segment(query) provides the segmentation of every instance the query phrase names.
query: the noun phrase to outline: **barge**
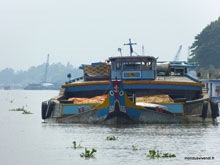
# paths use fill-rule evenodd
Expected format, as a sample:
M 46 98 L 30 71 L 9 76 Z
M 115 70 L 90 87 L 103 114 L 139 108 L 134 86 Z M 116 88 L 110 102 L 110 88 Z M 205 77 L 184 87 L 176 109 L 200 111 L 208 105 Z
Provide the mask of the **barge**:
M 79 68 L 83 69 L 83 76 L 79 78 L 71 80 L 62 85 L 59 95 L 42 103 L 42 119 L 46 121 L 52 120 L 61 123 L 76 123 L 99 124 L 162 124 L 175 123 L 216 122 L 219 114 L 218 104 L 210 99 L 204 87 L 204 84 L 197 78 L 192 76 L 189 71 L 197 66 L 183 61 L 163 62 L 157 62 L 157 57 L 140 55 L 136 56 L 132 56 L 133 49 L 131 41 L 129 39 L 130 52 L 130 56 L 111 57 L 104 62 L 93 63 L 90 65 L 83 65 Z

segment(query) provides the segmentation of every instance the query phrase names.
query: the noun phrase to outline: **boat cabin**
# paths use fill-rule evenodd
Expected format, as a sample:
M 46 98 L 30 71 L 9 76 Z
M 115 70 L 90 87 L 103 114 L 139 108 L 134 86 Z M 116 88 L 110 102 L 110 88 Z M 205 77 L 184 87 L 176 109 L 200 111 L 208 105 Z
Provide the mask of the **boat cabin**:
M 159 76 L 163 75 L 170 76 L 184 76 L 188 75 L 189 72 L 195 70 L 195 69 L 197 66 L 197 64 L 195 63 L 188 63 L 184 61 L 161 61 L 157 62 L 157 75 Z
M 117 79 L 118 80 L 155 80 L 156 76 L 156 58 L 155 58 L 151 56 L 129 56 L 125 57 L 113 57 L 109 58 L 109 62 L 111 62 L 111 79 L 113 80 Z
M 206 80 L 203 80 L 203 82 L 205 85 L 207 92 L 211 98 L 211 100 L 215 100 L 216 102 L 220 103 L 220 80 L 218 79 L 210 79 Z

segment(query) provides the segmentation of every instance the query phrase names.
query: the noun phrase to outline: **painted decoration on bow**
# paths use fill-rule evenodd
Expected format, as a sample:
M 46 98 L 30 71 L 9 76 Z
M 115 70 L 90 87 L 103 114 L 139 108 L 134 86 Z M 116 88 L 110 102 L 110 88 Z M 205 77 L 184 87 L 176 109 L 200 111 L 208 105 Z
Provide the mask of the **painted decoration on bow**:
M 113 82 L 112 80 L 112 85 L 111 85 L 109 94 L 110 96 L 110 102 L 109 113 L 111 113 L 115 111 L 116 109 L 116 104 L 118 104 L 117 108 L 119 105 L 119 111 L 126 113 L 125 101 L 124 95 L 124 93 L 125 95 L 123 86 L 122 81 L 120 81 L 114 80 Z

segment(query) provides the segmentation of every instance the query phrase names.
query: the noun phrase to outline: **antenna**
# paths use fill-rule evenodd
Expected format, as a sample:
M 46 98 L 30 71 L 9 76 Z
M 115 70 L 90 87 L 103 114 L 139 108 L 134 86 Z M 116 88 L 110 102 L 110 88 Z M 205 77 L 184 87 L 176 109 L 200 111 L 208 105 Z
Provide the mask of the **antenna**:
M 49 64 L 49 55 L 48 53 L 47 58 L 45 69 L 44 82 L 48 81 L 47 80 L 47 76 Z
M 122 58 L 122 55 L 121 48 L 118 48 L 118 50 Z
M 145 54 L 144 49 L 144 45 L 142 45 L 142 55 L 144 55 Z
M 136 43 L 132 43 L 130 37 L 129 39 L 129 43 L 125 43 L 124 45 L 129 45 L 130 47 L 130 56 L 132 56 L 133 50 L 132 45 L 138 45 Z

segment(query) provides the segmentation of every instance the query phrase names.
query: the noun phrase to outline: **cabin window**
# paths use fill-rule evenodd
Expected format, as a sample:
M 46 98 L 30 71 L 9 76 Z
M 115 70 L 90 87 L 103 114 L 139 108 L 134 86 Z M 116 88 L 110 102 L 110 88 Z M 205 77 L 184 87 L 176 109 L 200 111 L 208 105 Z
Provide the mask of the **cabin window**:
M 134 70 L 132 71 L 139 70 L 137 71 L 144 70 L 153 70 L 154 66 L 155 68 L 155 64 L 153 60 L 154 59 L 149 59 L 146 61 L 115 61 L 113 62 L 112 60 L 112 70 L 121 70 L 121 69 L 129 71 L 130 70 Z
M 152 70 L 154 66 L 154 64 L 152 60 L 149 60 L 145 62 L 142 62 L 142 70 Z
M 142 62 L 142 70 L 148 70 L 147 62 Z
M 112 69 L 115 70 L 121 70 L 121 63 L 119 62 L 115 62 L 113 63 L 112 64 Z
M 140 70 L 141 68 L 141 62 L 123 62 L 123 70 Z
M 151 61 L 147 61 L 147 66 L 149 70 L 152 70 L 152 61 L 150 60 Z
M 186 75 L 185 74 L 185 68 L 172 68 L 171 71 L 171 75 L 180 76 Z

